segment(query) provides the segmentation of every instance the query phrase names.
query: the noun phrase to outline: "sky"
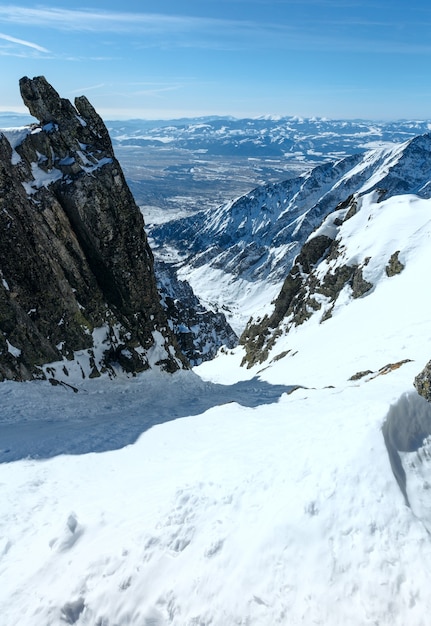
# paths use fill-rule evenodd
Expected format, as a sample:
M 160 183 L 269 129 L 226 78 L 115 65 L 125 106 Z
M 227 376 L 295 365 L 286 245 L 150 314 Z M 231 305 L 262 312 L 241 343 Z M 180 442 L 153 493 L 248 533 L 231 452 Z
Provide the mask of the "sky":
M 431 7 L 428 0 L 290 0 L 131 0 L 98 2 L 91 0 L 74 3 L 62 0 L 38 4 L 25 0 L 16 4 L 2 3 L 0 7 L 0 64 L 2 80 L 0 111 L 26 111 L 21 100 L 18 83 L 20 77 L 44 75 L 62 97 L 70 98 L 85 94 L 105 119 L 147 118 L 164 119 L 210 115 L 231 115 L 237 117 L 269 115 L 297 115 L 303 117 L 384 119 L 431 119 Z

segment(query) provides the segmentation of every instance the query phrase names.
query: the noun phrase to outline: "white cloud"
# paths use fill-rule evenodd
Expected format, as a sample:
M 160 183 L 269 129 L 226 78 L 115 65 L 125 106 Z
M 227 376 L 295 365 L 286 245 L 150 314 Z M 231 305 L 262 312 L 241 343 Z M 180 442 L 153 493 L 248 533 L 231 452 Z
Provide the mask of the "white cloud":
M 100 84 L 91 85 L 91 86 L 84 87 L 77 89 L 75 89 L 69 93 L 73 94 L 78 93 L 82 94 L 83 92 L 93 90 L 97 90 L 106 86 L 105 85 L 104 83 L 98 83 Z
M 36 50 L 40 52 L 45 52 L 45 53 L 49 52 L 47 49 L 35 43 L 17 38 L 1 33 L 0 34 L 0 38 L 9 42 L 25 46 Z M 0 12 L 1 14 L 1 9 Z
M 136 30 L 142 30 L 154 33 L 172 31 L 189 31 L 201 27 L 207 27 L 211 25 L 226 24 L 226 20 L 178 16 L 149 13 L 143 13 L 121 12 L 89 9 L 77 10 L 44 7 L 38 8 L 21 7 L 12 5 L 0 6 L 0 19 L 5 22 L 50 27 L 61 29 L 72 29 L 80 31 L 121 32 Z

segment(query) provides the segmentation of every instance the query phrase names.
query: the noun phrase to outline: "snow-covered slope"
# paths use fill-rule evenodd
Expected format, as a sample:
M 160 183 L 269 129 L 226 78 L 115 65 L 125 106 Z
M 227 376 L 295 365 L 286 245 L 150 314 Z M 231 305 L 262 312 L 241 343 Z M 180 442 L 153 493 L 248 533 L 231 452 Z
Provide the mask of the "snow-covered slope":
M 262 295 L 262 289 L 266 290 L 266 303 L 270 303 L 277 293 L 301 246 L 325 216 L 355 193 L 360 194 L 373 189 L 381 189 L 381 197 L 386 198 L 402 193 L 415 193 L 425 198 L 431 196 L 431 134 L 426 134 L 399 145 L 354 155 L 337 162 L 318 166 L 302 176 L 279 183 L 262 186 L 250 193 L 213 211 L 205 211 L 192 216 L 153 227 L 150 231 L 156 255 L 179 259 L 179 277 L 188 280 L 199 297 L 224 309 L 236 331 L 241 331 L 250 315 L 256 311 L 257 301 Z
M 318 337 L 328 332 L 325 328 L 331 328 L 334 333 L 332 352 L 344 352 L 348 346 L 348 334 L 352 335 L 353 347 L 360 338 L 363 354 L 357 361 L 357 371 L 377 370 L 377 363 L 370 365 L 368 353 L 374 354 L 373 346 L 381 343 L 393 349 L 393 337 L 386 335 L 385 324 L 391 329 L 390 316 L 402 319 L 407 330 L 409 326 L 409 316 L 418 315 L 411 310 L 417 306 L 425 321 L 429 315 L 426 309 L 429 296 L 424 284 L 429 255 L 426 244 L 431 234 L 431 200 L 411 195 L 398 196 L 379 202 L 377 193 L 371 191 L 356 202 L 356 214 L 349 216 L 348 207 L 330 215 L 309 239 L 310 244 L 325 234 L 330 244 L 315 262 L 307 268 L 299 255 L 299 267 L 295 266 L 285 282 L 292 276 L 298 280 L 298 286 L 283 294 L 274 307 L 278 308 L 276 325 L 271 317 L 259 323 L 263 326 L 258 331 L 263 338 L 261 361 L 270 360 L 286 350 L 293 353 L 300 349 L 297 337 L 302 342 L 303 333 L 314 332 L 316 339 L 315 344 L 319 346 Z M 301 384 L 310 385 L 315 373 L 310 354 L 310 359 L 301 360 L 305 367 Z M 327 369 L 328 385 L 334 380 L 334 371 Z M 427 341 L 425 324 L 421 329 L 422 341 Z M 399 360 L 407 357 L 403 352 L 409 348 L 406 344 L 399 356 Z M 343 336 L 343 319 L 350 325 Z M 360 285 L 355 292 L 355 277 Z M 284 372 L 286 363 L 280 366 Z M 343 360 L 340 353 L 340 367 Z
M 134 379 L 76 380 L 77 393 L 39 381 L 22 384 L 8 382 L 0 385 L 0 610 L 2 626 L 62 626 L 222 626 L 315 625 L 328 626 L 428 626 L 431 607 L 429 588 L 431 557 L 429 489 L 431 474 L 428 447 L 402 453 L 410 509 L 394 476 L 381 428 L 388 414 L 399 419 L 430 413 L 430 406 L 415 391 L 411 382 L 431 356 L 429 321 L 431 298 L 426 279 L 431 262 L 431 201 L 406 194 L 378 202 L 373 194 L 363 197 L 354 216 L 340 223 L 326 222 L 320 233 L 339 238 L 343 251 L 339 263 L 359 263 L 370 257 L 362 272 L 373 287 L 356 300 L 347 285 L 339 294 L 330 316 L 321 324 L 322 311 L 316 311 L 303 323 L 281 331 L 264 363 L 241 369 L 242 348 L 225 352 L 191 372 L 141 374 Z M 324 259 L 311 269 L 322 278 L 331 270 L 331 260 Z M 385 270 L 395 250 L 400 266 L 393 261 L 390 276 Z M 148 428 L 171 417 L 174 421 Z
M 287 333 L 310 319 L 317 319 L 319 324 L 324 324 L 347 304 L 359 302 L 376 290 L 390 289 L 389 284 L 398 285 L 396 277 L 403 272 L 410 261 L 409 255 L 417 240 L 429 236 L 431 202 L 414 195 L 397 196 L 382 201 L 379 192 L 372 192 L 352 199 L 351 203 L 329 215 L 318 229 L 314 231 L 302 249 L 276 300 L 272 314 L 262 319 L 253 320 L 248 326 L 242 339 L 246 346 L 248 361 L 252 363 L 265 360 L 279 341 L 280 333 Z M 427 261 L 423 259 L 423 266 L 418 262 L 409 279 L 414 287 L 420 292 Z M 380 303 L 380 316 L 391 315 L 393 308 L 403 304 L 387 299 L 386 304 Z

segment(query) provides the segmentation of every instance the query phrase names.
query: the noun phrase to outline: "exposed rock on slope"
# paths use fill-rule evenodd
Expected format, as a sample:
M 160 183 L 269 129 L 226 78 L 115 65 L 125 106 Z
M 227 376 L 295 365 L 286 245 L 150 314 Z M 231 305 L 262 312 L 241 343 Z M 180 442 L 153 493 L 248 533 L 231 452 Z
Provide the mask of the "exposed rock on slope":
M 353 196 L 348 203 L 343 203 L 323 221 L 321 225 L 305 242 L 275 301 L 272 313 L 250 321 L 240 339 L 246 351 L 243 363 L 250 367 L 266 360 L 280 337 L 313 317 L 321 323 L 329 319 L 336 311 L 355 299 L 367 297 L 373 290 L 386 281 L 394 281 L 405 268 L 406 251 L 410 249 L 417 236 L 417 223 L 423 222 L 423 228 L 428 228 L 429 216 L 429 200 L 423 200 L 413 195 L 395 197 L 381 201 L 381 194 L 376 191 L 360 196 Z M 426 372 L 415 381 L 426 398 L 429 381 Z
M 5 137 L 0 134 L 0 378 L 28 379 L 45 375 L 64 375 L 75 366 L 85 375 L 95 376 L 117 365 L 130 372 L 137 372 L 156 364 L 171 372 L 182 367 L 186 362 L 173 337 L 161 305 L 154 274 L 152 254 L 148 245 L 142 216 L 134 201 L 112 149 L 107 131 L 101 119 L 85 97 L 76 98 L 74 106 L 67 100 L 61 98 L 44 77 L 20 80 L 21 94 L 32 115 L 39 120 L 13 149 Z M 62 361 L 57 367 L 43 370 L 44 363 Z
M 168 317 L 170 326 L 173 331 L 182 351 L 186 355 L 192 366 L 196 366 L 215 357 L 220 347 L 233 348 L 238 344 L 238 337 L 228 323 L 225 316 L 222 312 L 215 312 L 203 306 L 188 283 L 177 279 L 174 267 L 160 261 L 155 264 L 156 275 L 163 305 Z
M 423 397 L 429 402 L 431 402 L 431 361 L 429 361 L 421 372 L 416 376 L 414 381 L 414 385 L 419 394 Z

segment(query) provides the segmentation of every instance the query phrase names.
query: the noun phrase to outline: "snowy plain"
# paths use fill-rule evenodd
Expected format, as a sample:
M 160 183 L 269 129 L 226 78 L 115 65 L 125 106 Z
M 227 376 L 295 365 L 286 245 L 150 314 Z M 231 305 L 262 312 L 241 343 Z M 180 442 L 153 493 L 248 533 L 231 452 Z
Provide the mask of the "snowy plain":
M 321 311 L 279 338 L 267 361 L 250 369 L 241 368 L 242 348 L 220 352 L 216 359 L 190 371 L 171 375 L 154 371 L 132 378 L 69 380 L 78 390 L 42 382 L 0 384 L 0 613 L 2 626 L 169 626 L 263 626 L 284 625 L 365 626 L 428 626 L 431 607 L 429 584 L 431 572 L 430 510 L 427 501 L 431 469 L 428 463 L 417 465 L 415 453 L 404 455 L 411 508 L 407 506 L 391 469 L 381 429 L 389 410 L 402 410 L 406 402 L 423 407 L 412 381 L 431 357 L 429 326 L 430 296 L 425 277 L 431 262 L 431 201 L 400 196 L 376 205 L 369 196 L 356 215 L 341 226 L 338 234 L 344 245 L 343 262 L 360 262 L 371 255 L 364 277 L 375 287 L 355 301 L 347 289 L 340 293 L 332 317 L 321 324 Z M 383 267 L 396 249 L 405 268 L 399 275 L 388 277 Z M 368 374 L 354 380 L 355 373 L 368 370 Z

